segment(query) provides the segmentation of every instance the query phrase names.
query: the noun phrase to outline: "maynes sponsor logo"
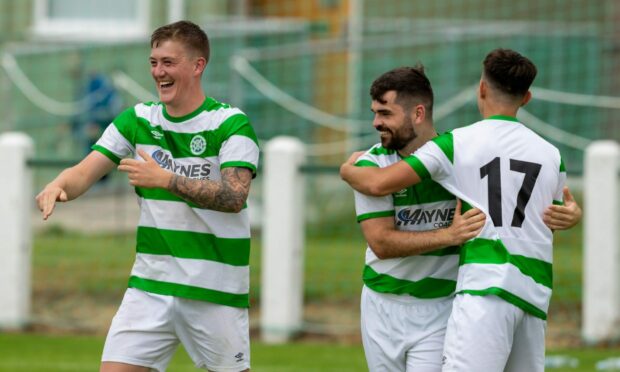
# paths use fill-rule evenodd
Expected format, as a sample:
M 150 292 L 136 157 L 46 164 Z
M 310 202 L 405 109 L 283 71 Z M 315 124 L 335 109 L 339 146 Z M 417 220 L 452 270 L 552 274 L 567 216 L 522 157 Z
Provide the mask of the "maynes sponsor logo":
M 401 226 L 427 224 L 432 223 L 434 227 L 446 227 L 450 225 L 455 213 L 455 208 L 418 209 L 404 208 L 398 212 L 396 225 Z
M 176 163 L 169 155 L 160 149 L 158 149 L 152 153 L 152 157 L 162 168 L 170 170 L 176 174 L 195 179 L 209 179 L 211 163 L 181 165 Z

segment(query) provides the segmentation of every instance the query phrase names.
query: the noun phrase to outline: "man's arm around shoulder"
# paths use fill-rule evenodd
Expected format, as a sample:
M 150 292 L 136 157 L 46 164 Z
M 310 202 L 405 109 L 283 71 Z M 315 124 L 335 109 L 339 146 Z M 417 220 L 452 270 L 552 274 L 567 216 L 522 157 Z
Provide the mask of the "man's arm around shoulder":
M 420 182 L 420 178 L 410 165 L 404 161 L 400 161 L 390 166 L 381 168 L 375 167 L 359 167 L 355 166 L 355 162 L 363 152 L 359 152 L 353 154 L 346 162 L 341 165 L 340 170 L 341 178 L 356 190 L 364 194 L 374 196 L 385 196 Z

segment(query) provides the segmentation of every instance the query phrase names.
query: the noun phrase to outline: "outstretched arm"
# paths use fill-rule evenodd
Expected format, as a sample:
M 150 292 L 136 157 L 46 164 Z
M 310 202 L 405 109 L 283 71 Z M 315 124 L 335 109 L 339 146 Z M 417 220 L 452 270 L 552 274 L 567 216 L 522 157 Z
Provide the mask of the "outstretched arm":
M 127 173 L 131 185 L 148 188 L 163 188 L 180 197 L 201 207 L 218 211 L 235 213 L 242 210 L 249 192 L 252 175 L 251 169 L 237 167 L 223 168 L 220 181 L 194 179 L 178 175 L 162 168 L 144 151 L 138 149 L 138 154 L 145 160 L 123 159 L 117 169 Z
M 574 227 L 581 219 L 582 215 L 582 211 L 578 204 L 574 199 L 568 187 L 563 187 L 564 201 L 564 205 L 552 205 L 545 210 L 543 217 L 545 223 L 551 230 L 564 230 Z
M 78 164 L 63 171 L 36 196 L 36 200 L 38 207 L 42 213 L 43 219 L 46 221 L 53 212 L 56 202 L 65 202 L 76 198 L 85 192 L 98 180 L 113 169 L 115 164 L 104 155 L 97 151 L 93 151 L 88 155 Z
M 450 246 L 459 245 L 477 236 L 485 224 L 486 216 L 478 209 L 470 209 L 462 215 L 460 199 L 457 204 L 453 221 L 449 227 L 432 230 L 415 232 L 396 230 L 393 217 L 384 217 L 365 220 L 360 223 L 364 236 L 370 247 L 378 258 L 383 259 L 423 254 L 429 252 Z
M 394 164 L 384 168 L 372 167 L 359 167 L 354 165 L 356 160 L 362 153 L 354 153 L 346 162 L 341 165 L 340 170 L 341 178 L 356 190 L 367 195 L 378 196 L 385 196 L 422 181 L 410 165 L 403 161 L 400 161 Z

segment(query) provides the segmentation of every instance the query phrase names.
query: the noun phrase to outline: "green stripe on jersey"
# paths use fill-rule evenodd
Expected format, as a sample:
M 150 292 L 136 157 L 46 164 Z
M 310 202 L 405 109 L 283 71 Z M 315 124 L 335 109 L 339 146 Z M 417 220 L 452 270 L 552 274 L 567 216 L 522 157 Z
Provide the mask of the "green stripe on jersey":
M 92 150 L 97 151 L 101 153 L 107 157 L 116 164 L 118 165 L 119 164 L 121 159 L 111 152 L 105 148 L 99 145 L 94 145 L 92 146 Z
M 453 135 L 450 131 L 445 133 L 432 139 L 432 140 L 442 151 L 453 165 L 454 161 L 454 150 Z
M 191 202 L 185 200 L 171 193 L 166 190 L 158 188 L 151 188 L 135 187 L 135 191 L 137 195 L 145 199 L 153 200 L 172 201 L 181 202 L 186 204 L 193 208 L 200 208 L 199 206 Z
M 369 154 L 378 156 L 381 155 L 391 155 L 396 154 L 396 151 L 392 149 L 388 149 L 383 147 L 384 146 L 377 146 L 370 149 Z
M 379 167 L 377 164 L 369 160 L 363 159 L 364 160 L 360 160 L 355 163 L 355 166 L 364 167 Z
M 365 265 L 363 275 L 363 281 L 368 287 L 377 292 L 384 293 L 388 293 L 401 295 L 406 294 L 419 298 L 429 299 L 450 296 L 454 291 L 456 287 L 456 281 L 452 280 L 432 278 L 428 277 L 422 279 L 418 281 L 411 281 L 400 279 L 384 274 L 380 274 L 373 270 L 370 266 Z
M 407 194 L 393 193 L 392 195 L 395 206 L 402 206 L 413 205 L 455 200 L 455 196 L 446 190 L 439 184 L 431 179 L 426 178 L 416 185 L 407 188 Z
M 137 244 L 136 249 L 138 253 L 173 256 L 178 258 L 197 259 L 208 260 L 235 266 L 249 266 L 250 238 L 219 238 L 212 234 L 193 232 L 159 229 L 151 227 L 138 226 L 137 233 Z
M 201 209 L 210 209 L 208 208 L 204 208 L 194 203 L 181 198 L 171 193 L 166 190 L 158 188 L 149 188 L 135 187 L 135 191 L 137 195 L 145 199 L 154 200 L 170 201 L 181 202 L 186 204 L 192 208 Z M 243 209 L 247 208 L 247 204 L 244 203 Z
M 489 295 L 495 295 L 499 297 L 530 314 L 541 319 L 546 320 L 548 315 L 546 313 L 530 303 L 515 295 L 508 291 L 498 287 L 491 287 L 486 289 L 480 290 L 463 290 L 458 292 L 458 294 L 466 294 L 482 296 Z
M 130 107 L 122 112 L 114 119 L 112 123 L 123 137 L 131 144 L 135 144 L 135 133 L 137 126 L 138 119 L 135 111 L 135 107 Z
M 562 172 L 566 172 L 566 170 L 564 162 L 562 158 L 560 160 L 560 167 L 559 171 Z
M 394 217 L 396 211 L 392 210 L 388 210 L 390 211 L 381 211 L 373 212 L 362 214 L 357 216 L 357 222 L 360 222 L 364 220 L 376 218 L 387 217 Z
M 430 179 L 431 177 L 429 172 L 422 162 L 414 155 L 407 157 L 403 159 L 406 163 L 410 165 L 416 173 L 420 179 L 424 180 L 426 179 Z
M 199 287 L 147 279 L 135 276 L 131 276 L 129 280 L 128 287 L 142 290 L 148 292 L 164 295 L 186 298 L 190 299 L 210 302 L 233 307 L 245 308 L 249 307 L 249 294 L 233 294 Z
M 228 168 L 230 167 L 234 167 L 247 168 L 251 170 L 253 174 L 256 174 L 256 168 L 252 163 L 241 161 L 232 161 L 228 162 L 225 162 L 220 165 L 220 169 Z
M 445 248 L 425 253 L 421 254 L 423 256 L 439 256 L 456 255 L 460 254 L 461 247 L 459 246 L 451 246 Z
M 553 283 L 552 264 L 538 259 L 526 257 L 521 255 L 511 255 L 501 241 L 481 238 L 476 238 L 465 243 L 461 252 L 459 265 L 470 264 L 511 264 L 517 268 L 525 275 L 530 277 L 537 283 L 551 289 Z

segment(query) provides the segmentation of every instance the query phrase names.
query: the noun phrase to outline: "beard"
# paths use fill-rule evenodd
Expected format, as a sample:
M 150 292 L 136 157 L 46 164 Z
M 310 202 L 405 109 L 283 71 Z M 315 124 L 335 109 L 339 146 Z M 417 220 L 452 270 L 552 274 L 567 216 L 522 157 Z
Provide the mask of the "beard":
M 381 143 L 383 147 L 387 149 L 399 151 L 405 147 L 418 136 L 417 135 L 413 127 L 413 123 L 410 117 L 406 117 L 401 126 L 395 131 L 388 128 L 384 126 L 377 127 L 377 130 L 385 132 L 387 136 L 381 135 Z

